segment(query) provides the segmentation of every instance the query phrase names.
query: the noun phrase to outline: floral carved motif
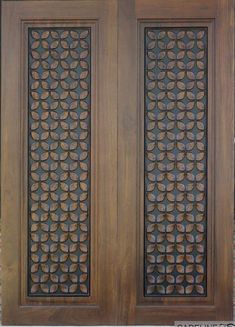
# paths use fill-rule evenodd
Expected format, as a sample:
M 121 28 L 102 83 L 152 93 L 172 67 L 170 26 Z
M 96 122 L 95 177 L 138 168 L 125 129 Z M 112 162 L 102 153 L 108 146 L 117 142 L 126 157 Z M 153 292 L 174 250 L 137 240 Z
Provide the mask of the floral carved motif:
M 192 28 L 154 28 L 150 27 L 145 29 L 145 247 L 144 251 L 145 257 L 144 271 L 145 275 L 145 296 L 206 296 L 206 223 L 207 215 L 206 211 L 207 165 L 207 29 L 198 27 Z
M 89 260 L 90 250 L 89 246 L 90 230 L 90 126 L 91 87 L 90 78 L 91 73 L 90 28 L 35 28 L 29 30 L 28 76 L 29 80 L 29 129 L 28 152 L 29 174 L 28 178 L 29 194 L 29 262 L 28 266 L 29 280 L 29 295 L 46 296 L 89 296 Z

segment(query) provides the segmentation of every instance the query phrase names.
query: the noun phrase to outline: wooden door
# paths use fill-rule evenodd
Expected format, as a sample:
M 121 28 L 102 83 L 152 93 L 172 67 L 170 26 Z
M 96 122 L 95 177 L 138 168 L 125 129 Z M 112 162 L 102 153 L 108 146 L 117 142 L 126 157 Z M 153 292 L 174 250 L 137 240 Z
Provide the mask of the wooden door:
M 117 138 L 116 107 L 117 53 L 116 2 L 111 0 L 91 1 L 13 1 L 3 2 L 2 61 L 2 172 L 3 262 L 3 323 L 8 324 L 76 324 L 115 324 L 116 274 L 114 257 L 116 232 L 117 190 L 114 186 L 117 182 Z
M 233 198 L 233 48 L 233 2 L 224 0 L 189 0 L 121 0 L 119 4 L 118 65 L 119 70 L 118 105 L 118 144 L 119 168 L 118 173 L 119 243 L 123 250 L 119 257 L 119 266 L 121 270 L 119 279 L 120 301 L 118 317 L 119 323 L 142 324 L 172 324 L 177 320 L 221 320 L 232 319 L 232 268 Z
M 172 324 L 177 320 L 230 320 L 232 315 L 233 148 L 233 3 L 229 0 L 99 0 L 50 1 L 3 1 L 2 28 L 2 84 L 1 147 L 3 262 L 3 324 L 79 325 Z

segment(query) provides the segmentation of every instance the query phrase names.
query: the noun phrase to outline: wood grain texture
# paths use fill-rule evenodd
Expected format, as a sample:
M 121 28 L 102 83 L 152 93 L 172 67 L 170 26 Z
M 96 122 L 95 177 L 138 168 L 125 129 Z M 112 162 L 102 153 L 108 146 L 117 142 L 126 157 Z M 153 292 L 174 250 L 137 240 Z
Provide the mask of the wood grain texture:
M 4 236 L 3 241 L 3 319 L 4 324 L 86 324 L 115 324 L 115 304 L 117 296 L 116 280 L 115 245 L 110 246 L 116 238 L 117 200 L 117 190 L 115 186 L 117 182 L 117 172 L 116 168 L 117 156 L 117 59 L 117 49 L 116 26 L 117 10 L 116 1 L 102 1 L 37 1 L 14 1 L 4 2 L 3 9 L 2 35 L 3 39 L 2 56 L 4 82 L 1 89 L 4 94 L 2 101 L 2 173 L 4 177 L 2 181 L 2 188 L 3 202 L 2 211 Z M 25 263 L 27 247 L 25 242 L 26 236 L 27 217 L 25 213 L 25 204 L 27 200 L 25 196 L 25 164 L 26 152 L 25 141 L 26 125 L 23 117 L 27 114 L 24 96 L 27 90 L 26 85 L 26 77 L 24 69 L 26 52 L 24 46 L 26 38 L 26 27 L 31 25 L 35 27 L 66 26 L 89 26 L 93 29 L 91 42 L 95 41 L 93 68 L 92 74 L 95 82 L 92 97 L 94 111 L 92 115 L 92 143 L 95 147 L 92 151 L 92 219 L 95 223 L 92 233 L 91 259 L 95 266 L 94 273 L 91 279 L 91 296 L 82 299 L 76 298 L 39 298 L 33 299 L 26 295 L 26 267 Z
M 118 265 L 119 273 L 118 284 L 119 294 L 118 309 L 117 313 L 118 317 L 118 323 L 122 325 L 129 324 L 135 324 L 135 309 L 138 286 L 136 283 L 136 266 L 137 226 L 136 217 L 138 208 L 136 180 L 138 147 L 137 142 L 138 128 L 136 112 L 137 104 L 137 95 L 136 93 L 138 81 L 137 68 L 137 33 L 135 19 L 135 5 L 134 1 L 119 0 L 119 15 L 118 26 L 119 30 L 118 37 L 118 136 L 118 242 L 119 246 Z
M 232 1 L 218 0 L 216 27 L 216 45 L 215 74 L 217 77 L 215 83 L 215 103 L 216 109 L 215 128 L 216 132 L 215 137 L 216 148 L 215 157 L 215 174 L 216 178 L 215 195 L 215 268 L 216 273 L 215 290 L 215 304 L 217 308 L 216 318 L 221 320 L 225 319 L 232 318 L 232 299 L 233 295 L 232 288 L 232 255 L 233 223 L 234 201 L 234 187 L 233 183 L 234 161 L 233 151 L 234 129 L 234 62 L 233 51 L 234 29 L 234 24 L 233 5 Z

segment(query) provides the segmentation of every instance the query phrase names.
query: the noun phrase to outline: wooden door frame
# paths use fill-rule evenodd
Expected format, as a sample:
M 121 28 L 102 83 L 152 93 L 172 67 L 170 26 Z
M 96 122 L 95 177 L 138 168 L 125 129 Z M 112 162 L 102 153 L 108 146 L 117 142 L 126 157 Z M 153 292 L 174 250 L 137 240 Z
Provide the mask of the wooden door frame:
M 119 242 L 126 251 L 119 252 L 119 264 L 120 270 L 119 287 L 120 291 L 118 320 L 120 324 L 172 324 L 178 320 L 227 320 L 232 319 L 233 269 L 232 253 L 233 235 L 233 203 L 234 199 L 233 178 L 233 172 L 234 160 L 233 155 L 234 87 L 234 62 L 233 53 L 234 31 L 233 2 L 229 0 L 193 0 L 189 1 L 181 0 L 119 0 L 118 73 L 118 105 L 119 109 L 118 122 L 118 154 L 119 158 L 118 173 L 118 206 L 119 214 L 118 218 Z M 163 21 L 171 25 L 179 26 L 179 22 L 188 25 L 201 22 L 202 26 L 209 24 L 213 34 L 210 47 L 215 49 L 212 59 L 212 68 L 214 76 L 209 72 L 209 82 L 212 88 L 209 92 L 210 101 L 209 128 L 209 155 L 210 182 L 209 186 L 212 191 L 209 200 L 212 205 L 210 211 L 214 226 L 211 230 L 212 234 L 209 239 L 209 245 L 211 241 L 215 246 L 207 248 L 214 251 L 209 254 L 214 261 L 213 265 L 208 265 L 208 270 L 213 278 L 211 286 L 211 297 L 196 299 L 190 298 L 186 299 L 166 298 L 144 299 L 142 285 L 143 245 L 140 241 L 143 237 L 143 206 L 139 207 L 143 200 L 143 175 L 142 171 L 143 151 L 143 120 L 142 116 L 143 104 L 141 77 L 143 70 L 141 66 L 141 47 L 143 43 L 141 36 L 141 25 L 161 25 Z M 225 239 L 219 235 L 226 235 Z

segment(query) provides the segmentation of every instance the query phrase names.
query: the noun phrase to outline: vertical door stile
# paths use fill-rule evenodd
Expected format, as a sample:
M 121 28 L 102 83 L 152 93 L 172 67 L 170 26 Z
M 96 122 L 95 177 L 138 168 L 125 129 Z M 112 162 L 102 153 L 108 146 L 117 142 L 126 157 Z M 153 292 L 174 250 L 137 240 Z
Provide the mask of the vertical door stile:
M 136 295 L 138 291 L 136 287 L 136 267 L 135 263 L 137 242 L 136 244 L 136 231 L 138 227 L 136 220 L 137 210 L 138 210 L 137 193 L 138 186 L 136 178 L 137 174 L 137 156 L 138 150 L 137 137 L 138 133 L 137 110 L 137 98 L 136 93 L 138 81 L 137 72 L 137 30 L 135 20 L 135 0 L 119 0 L 118 31 L 118 242 L 119 246 L 118 259 L 118 268 L 119 272 L 118 277 L 119 292 L 118 307 L 118 320 L 119 324 L 135 324 L 135 315 Z

